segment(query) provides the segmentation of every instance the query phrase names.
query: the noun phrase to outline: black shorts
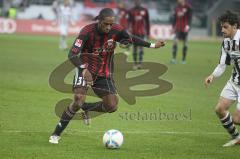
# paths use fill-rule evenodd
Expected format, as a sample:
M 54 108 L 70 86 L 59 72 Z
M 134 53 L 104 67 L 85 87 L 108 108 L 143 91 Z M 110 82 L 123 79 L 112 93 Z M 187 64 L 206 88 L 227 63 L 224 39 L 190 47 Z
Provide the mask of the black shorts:
M 117 91 L 115 86 L 114 81 L 113 79 L 99 76 L 93 75 L 92 74 L 93 78 L 93 85 L 91 87 L 94 92 L 97 96 L 101 98 L 102 97 L 111 94 L 117 94 Z M 76 71 L 73 82 L 73 89 L 76 88 L 82 87 L 88 90 L 86 82 L 83 78 L 82 75 L 82 69 L 80 69 L 76 68 Z
M 176 37 L 177 39 L 186 41 L 187 40 L 188 32 L 177 31 L 176 33 Z

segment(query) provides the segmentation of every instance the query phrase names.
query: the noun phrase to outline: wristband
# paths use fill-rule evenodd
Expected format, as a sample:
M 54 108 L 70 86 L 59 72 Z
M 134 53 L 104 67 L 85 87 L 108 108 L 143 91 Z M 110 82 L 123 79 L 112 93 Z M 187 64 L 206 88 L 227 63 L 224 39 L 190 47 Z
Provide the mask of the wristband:
M 150 46 L 150 48 L 155 48 L 156 43 L 155 45 L 155 43 L 151 43 Z

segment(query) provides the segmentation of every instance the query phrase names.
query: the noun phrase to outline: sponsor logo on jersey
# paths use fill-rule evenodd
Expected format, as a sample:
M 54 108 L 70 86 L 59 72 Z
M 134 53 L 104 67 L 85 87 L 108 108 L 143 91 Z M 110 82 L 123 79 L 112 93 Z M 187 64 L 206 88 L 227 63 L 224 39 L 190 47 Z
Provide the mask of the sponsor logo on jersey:
M 77 39 L 74 45 L 78 47 L 81 47 L 82 43 L 82 40 L 81 39 Z

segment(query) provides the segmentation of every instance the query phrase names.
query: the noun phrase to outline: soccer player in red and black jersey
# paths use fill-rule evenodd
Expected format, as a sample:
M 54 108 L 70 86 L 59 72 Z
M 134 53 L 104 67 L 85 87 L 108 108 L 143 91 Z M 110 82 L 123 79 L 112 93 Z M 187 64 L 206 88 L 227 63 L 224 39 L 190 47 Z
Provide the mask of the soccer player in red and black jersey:
M 126 30 L 130 29 L 129 28 L 129 14 L 127 8 L 126 10 L 126 6 L 125 2 L 119 2 L 118 5 L 118 23 Z M 129 55 L 129 47 L 128 47 L 124 49 L 124 53 L 127 55 Z
M 143 39 L 146 38 L 148 38 L 150 33 L 150 29 L 149 14 L 147 9 L 141 6 L 141 0 L 134 0 L 135 5 L 136 6 L 131 9 L 130 8 L 129 14 L 130 32 L 134 35 L 139 37 Z M 143 68 L 142 67 L 143 55 L 144 54 L 142 46 L 138 46 L 134 44 L 133 45 L 133 56 L 134 64 L 133 68 L 134 70 Z
M 70 121 L 76 113 L 80 108 L 84 111 L 83 116 L 85 124 L 89 124 L 89 117 L 88 112 L 91 111 L 102 112 L 106 112 L 111 113 L 117 110 L 118 99 L 116 90 L 113 79 L 113 58 L 114 50 L 116 46 L 116 41 L 124 45 L 130 44 L 134 44 L 145 47 L 155 48 L 159 48 L 165 45 L 164 41 L 160 40 L 155 43 L 150 43 L 133 36 L 131 36 L 124 30 L 122 26 L 114 23 L 115 17 L 113 10 L 109 8 L 105 8 L 100 11 L 99 15 L 95 18 L 98 22 L 90 24 L 84 27 L 76 39 L 69 53 L 69 58 L 76 67 L 76 73 L 73 84 L 73 92 L 74 94 L 73 101 L 66 109 L 63 113 L 60 120 L 51 136 L 50 137 L 49 142 L 52 143 L 57 144 L 60 138 L 60 135 L 67 126 Z M 102 100 L 95 103 L 86 103 L 85 101 L 87 90 L 91 87 L 95 93 Z
M 118 5 L 118 17 L 119 15 L 118 19 L 118 23 L 126 30 L 128 29 L 128 27 L 129 23 L 128 25 L 129 19 L 128 21 L 129 17 L 128 10 L 124 7 L 126 7 L 124 2 L 120 2 Z
M 188 31 L 189 33 L 192 17 L 192 9 L 190 5 L 191 4 L 188 4 L 186 0 L 178 0 L 178 4 L 175 8 L 173 17 L 172 28 L 172 32 L 176 33 L 175 34 L 173 45 L 172 56 L 173 56 L 170 62 L 174 64 L 176 63 L 177 46 L 178 40 L 182 40 L 183 42 L 182 56 L 182 60 L 181 63 L 184 64 L 186 63 L 186 56 L 188 47 L 187 45 L 187 41 Z

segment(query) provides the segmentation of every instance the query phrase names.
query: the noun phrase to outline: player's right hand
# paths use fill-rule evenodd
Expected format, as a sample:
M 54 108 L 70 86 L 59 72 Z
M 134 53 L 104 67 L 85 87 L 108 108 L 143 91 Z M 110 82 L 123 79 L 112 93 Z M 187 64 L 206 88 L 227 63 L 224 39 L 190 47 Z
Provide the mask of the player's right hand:
M 189 25 L 186 25 L 184 29 L 184 32 L 188 32 L 190 29 Z
M 214 79 L 214 76 L 213 75 L 209 75 L 205 80 L 204 82 L 206 89 L 208 86 L 208 85 L 212 83 Z
M 92 75 L 88 69 L 86 67 L 84 70 L 83 68 L 82 75 L 85 80 L 86 80 L 87 86 L 87 87 L 91 87 L 93 84 L 93 80 Z

